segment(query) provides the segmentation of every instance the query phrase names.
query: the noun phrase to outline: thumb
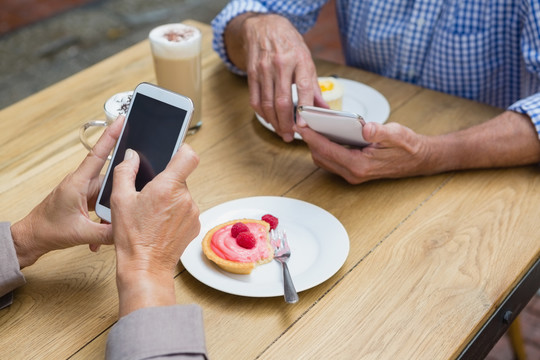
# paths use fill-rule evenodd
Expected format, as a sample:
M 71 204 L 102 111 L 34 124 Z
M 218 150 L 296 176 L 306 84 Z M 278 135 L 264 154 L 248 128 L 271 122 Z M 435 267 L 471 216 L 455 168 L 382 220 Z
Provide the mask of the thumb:
M 89 244 L 89 248 L 94 252 L 98 251 L 101 245 L 114 244 L 112 228 L 111 224 L 99 223 L 94 222 L 90 220 L 85 228 L 85 242 Z
M 195 169 L 198 165 L 199 161 L 199 157 L 195 152 L 189 145 L 184 143 L 173 157 L 163 172 L 163 176 L 171 177 L 175 179 L 180 182 L 185 182 L 187 178 Z
M 372 122 L 368 122 L 364 125 L 363 129 L 362 134 L 364 138 L 367 142 L 374 143 L 380 142 L 386 138 L 385 132 L 384 125 L 378 123 Z
M 139 168 L 140 160 L 139 156 L 136 151 L 131 149 L 127 149 L 125 153 L 124 160 L 119 164 L 115 167 L 113 177 L 113 185 L 112 194 L 122 194 L 126 192 L 134 191 L 135 187 L 135 181 Z

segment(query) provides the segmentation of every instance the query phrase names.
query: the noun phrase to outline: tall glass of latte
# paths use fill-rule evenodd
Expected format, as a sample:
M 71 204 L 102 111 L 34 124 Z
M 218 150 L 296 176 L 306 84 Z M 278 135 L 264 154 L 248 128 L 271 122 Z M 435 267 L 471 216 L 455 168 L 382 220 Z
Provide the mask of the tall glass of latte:
M 201 115 L 202 88 L 201 65 L 201 41 L 202 37 L 200 32 L 197 28 L 180 23 L 163 25 L 153 29 L 149 34 L 149 38 L 154 62 L 154 66 L 158 85 L 188 97 L 193 101 L 194 107 L 193 117 L 190 124 L 190 132 L 193 133 L 197 131 L 202 124 Z

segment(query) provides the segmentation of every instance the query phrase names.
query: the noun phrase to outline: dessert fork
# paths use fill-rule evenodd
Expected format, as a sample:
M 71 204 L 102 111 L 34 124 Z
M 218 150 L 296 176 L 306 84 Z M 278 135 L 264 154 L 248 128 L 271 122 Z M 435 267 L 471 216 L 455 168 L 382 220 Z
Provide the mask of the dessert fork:
M 272 246 L 274 247 L 274 259 L 282 264 L 284 283 L 284 298 L 287 303 L 296 303 L 299 299 L 291 278 L 287 264 L 287 262 L 291 254 L 286 235 L 284 231 L 271 230 L 270 234 Z

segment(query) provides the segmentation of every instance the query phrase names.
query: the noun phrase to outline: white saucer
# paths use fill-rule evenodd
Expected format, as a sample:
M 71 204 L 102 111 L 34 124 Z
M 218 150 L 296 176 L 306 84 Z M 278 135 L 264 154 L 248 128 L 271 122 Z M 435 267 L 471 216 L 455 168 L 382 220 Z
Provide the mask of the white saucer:
M 266 214 L 272 214 L 280 220 L 278 228 L 286 231 L 291 251 L 291 256 L 288 264 L 295 287 L 298 292 L 311 288 L 325 281 L 339 270 L 347 258 L 349 250 L 349 238 L 345 229 L 338 219 L 322 208 L 300 200 L 282 197 L 265 196 L 244 198 L 227 202 L 214 207 L 200 214 L 201 232 L 188 246 L 181 257 L 181 261 L 188 272 L 201 282 L 215 289 L 232 294 L 250 297 L 265 297 L 282 296 L 284 292 L 281 266 L 275 261 L 258 266 L 248 275 L 240 275 L 226 272 L 212 262 L 203 254 L 201 245 L 204 235 L 213 227 L 231 220 L 245 218 L 259 219 Z
M 343 110 L 360 114 L 366 122 L 370 122 L 385 123 L 389 116 L 390 112 L 390 106 L 386 98 L 379 92 L 371 87 L 357 81 L 341 78 L 338 79 L 344 88 L 343 105 Z M 255 113 L 256 117 L 260 123 L 270 131 L 275 132 L 273 126 L 262 118 L 259 114 Z M 293 84 L 292 92 L 293 94 L 293 101 L 295 104 L 297 98 L 295 85 Z M 295 139 L 302 140 L 301 136 L 296 133 L 294 135 Z

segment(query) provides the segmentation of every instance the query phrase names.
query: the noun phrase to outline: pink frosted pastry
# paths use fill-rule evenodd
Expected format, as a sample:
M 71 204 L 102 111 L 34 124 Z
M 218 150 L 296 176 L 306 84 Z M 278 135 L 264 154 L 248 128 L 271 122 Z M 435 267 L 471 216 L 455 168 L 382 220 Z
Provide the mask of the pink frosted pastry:
M 273 249 L 270 243 L 269 235 L 270 225 L 266 222 L 261 220 L 247 219 L 242 219 L 238 220 L 233 220 L 219 225 L 210 230 L 205 236 L 202 242 L 203 253 L 212 261 L 225 270 L 232 273 L 241 274 L 249 274 L 258 265 L 270 262 L 273 258 Z

